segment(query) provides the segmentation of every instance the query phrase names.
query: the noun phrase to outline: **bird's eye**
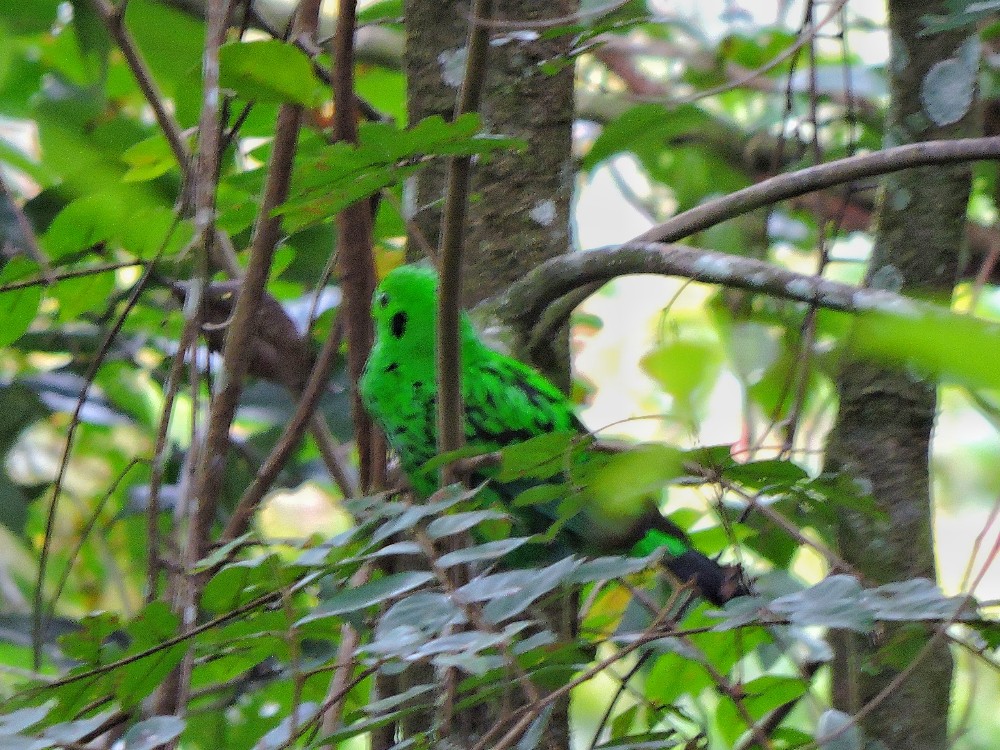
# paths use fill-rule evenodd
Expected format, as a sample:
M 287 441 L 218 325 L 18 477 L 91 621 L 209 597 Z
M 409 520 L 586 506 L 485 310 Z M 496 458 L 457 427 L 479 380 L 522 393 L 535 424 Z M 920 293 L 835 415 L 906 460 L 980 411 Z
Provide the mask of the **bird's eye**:
M 382 292 L 377 295 L 377 301 L 380 306 L 384 308 L 388 305 L 389 301 L 389 296 L 386 292 Z
M 390 329 L 393 336 L 398 339 L 403 337 L 407 328 L 408 316 L 405 312 L 401 311 L 396 313 L 393 316 L 390 322 Z

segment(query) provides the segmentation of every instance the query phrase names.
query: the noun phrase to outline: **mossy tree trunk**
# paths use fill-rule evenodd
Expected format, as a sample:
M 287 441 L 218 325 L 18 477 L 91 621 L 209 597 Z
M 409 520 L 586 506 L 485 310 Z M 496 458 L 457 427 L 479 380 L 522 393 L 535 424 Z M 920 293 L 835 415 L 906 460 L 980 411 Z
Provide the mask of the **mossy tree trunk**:
M 481 114 L 486 132 L 518 137 L 528 144 L 524 151 L 498 154 L 475 164 L 464 259 L 464 300 L 468 307 L 497 294 L 537 264 L 568 249 L 573 172 L 571 154 L 574 72 L 569 53 L 569 35 L 546 41 L 497 26 L 492 35 Z M 464 51 L 469 29 L 469 3 L 452 0 L 408 0 L 405 7 L 407 44 L 404 55 L 410 122 L 436 114 L 451 120 L 464 66 Z M 411 232 L 407 255 L 412 259 L 424 256 L 426 245 L 437 248 L 446 168 L 443 162 L 422 170 L 407 187 L 406 202 L 417 230 Z M 455 748 L 468 747 L 526 699 L 514 688 L 501 706 L 483 706 L 454 717 L 448 736 L 440 739 Z M 537 21 L 572 17 L 578 8 L 578 0 L 539 3 L 528 0 L 508 0 L 494 4 L 496 21 Z M 568 748 L 568 700 L 554 710 L 544 744 L 551 748 Z M 567 348 L 556 346 L 549 361 L 538 364 L 568 385 Z M 575 608 L 556 607 L 549 614 L 551 628 L 570 637 L 575 619 Z M 433 727 L 433 717 L 417 714 L 403 731 L 407 734 Z M 433 677 L 413 674 L 410 680 L 427 681 Z
M 842 554 L 872 585 L 920 577 L 935 578 L 928 450 L 937 406 L 935 384 L 898 369 L 885 369 L 869 363 L 851 363 L 839 375 L 840 412 L 828 445 L 827 468 L 846 471 L 868 486 L 885 517 L 881 522 L 857 513 L 843 513 L 838 531 Z M 875 639 L 843 632 L 836 634 L 833 685 L 835 706 L 854 715 L 907 669 L 909 675 L 860 721 L 865 732 L 891 750 L 947 748 L 947 725 L 953 664 L 948 644 L 939 637 L 927 647 L 932 630 L 885 628 Z M 948 303 L 956 280 L 970 186 L 969 166 L 917 168 L 893 175 L 884 182 L 877 217 L 875 246 L 866 279 L 868 285 L 900 288 L 907 293 Z M 976 128 L 975 85 L 978 56 L 977 33 L 974 27 L 921 37 L 925 16 L 947 13 L 949 3 L 942 1 L 889 0 L 889 25 L 893 45 L 889 77 L 891 101 L 886 133 L 897 143 L 970 136 Z M 927 646 L 918 664 L 889 664 L 880 658 L 880 646 L 901 638 L 913 638 L 914 653 Z M 941 78 L 952 80 L 942 89 Z

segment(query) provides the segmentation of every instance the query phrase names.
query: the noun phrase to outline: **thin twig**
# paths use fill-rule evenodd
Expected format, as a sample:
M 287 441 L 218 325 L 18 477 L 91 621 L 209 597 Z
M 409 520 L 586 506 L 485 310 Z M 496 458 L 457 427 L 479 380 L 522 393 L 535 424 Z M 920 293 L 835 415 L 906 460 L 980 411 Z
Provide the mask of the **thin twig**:
M 508 725 L 498 723 L 478 741 L 472 750 L 507 750 L 529 727 L 546 706 L 560 699 L 576 687 L 592 678 L 611 665 L 621 660 L 634 651 L 652 642 L 672 635 L 672 629 L 660 630 L 676 601 L 672 596 L 645 631 L 612 655 L 600 661 L 554 691 L 541 697 L 539 701 L 523 706 L 514 714 L 521 717 L 504 735 L 500 740 L 494 743 L 494 737 Z
M 730 81 L 715 87 L 699 91 L 689 96 L 678 99 L 672 99 L 669 103 L 674 106 L 691 103 L 706 98 L 744 87 L 761 77 L 785 61 L 797 55 L 801 48 L 812 42 L 819 30 L 837 16 L 846 4 L 848 0 L 838 0 L 831 7 L 827 14 L 814 26 L 807 31 L 799 35 L 793 44 L 759 67 L 750 71 L 736 80 Z
M 234 306 L 232 323 L 228 328 L 222 353 L 222 374 L 219 387 L 212 400 L 207 431 L 196 482 L 198 503 L 192 539 L 199 558 L 208 550 L 210 528 L 214 518 L 225 467 L 225 456 L 229 443 L 229 431 L 247 370 L 250 345 L 260 300 L 264 293 L 274 251 L 280 236 L 280 217 L 273 212 L 287 197 L 302 114 L 301 105 L 284 104 L 279 111 L 268 174 L 242 288 Z M 308 14 L 301 7 L 299 18 Z
M 438 453 L 443 454 L 460 449 L 464 439 L 464 414 L 461 395 L 461 346 L 459 330 L 462 288 L 462 265 L 472 161 L 471 156 L 455 156 L 449 160 L 446 181 L 445 203 L 443 212 L 439 256 L 440 277 L 436 336 L 437 354 L 437 399 Z M 471 20 L 466 47 L 467 52 L 464 76 L 455 109 L 455 117 L 478 111 L 486 74 L 486 62 L 489 46 L 489 30 L 485 23 L 491 16 L 492 0 L 475 0 L 470 11 Z M 442 471 L 442 484 L 448 484 L 458 480 L 450 466 L 445 466 Z
M 345 687 L 348 683 L 350 675 L 355 665 L 355 651 L 359 642 L 359 634 L 350 623 L 346 622 L 341 627 L 341 637 L 335 664 L 334 672 L 328 689 L 325 709 L 322 716 L 321 731 L 328 735 L 333 733 L 343 721 L 343 700 L 346 695 Z M 372 568 L 371 563 L 365 563 L 351 578 L 348 584 L 350 588 L 357 588 L 368 581 Z M 329 750 L 329 748 L 319 748 L 319 750 Z
M 79 533 L 72 550 L 68 556 L 67 562 L 53 592 L 52 599 L 53 604 L 59 599 L 68 581 L 73 569 L 74 564 L 83 547 L 96 525 L 101 514 L 115 492 L 131 470 L 136 466 L 144 463 L 143 459 L 132 458 L 118 474 L 109 487 L 90 512 L 88 519 Z M 123 605 L 128 602 L 123 596 Z
M 5 180 L 0 177 L 0 199 L 13 215 L 16 225 L 16 230 L 8 231 L 4 237 L 4 246 L 0 246 L 0 253 L 9 255 L 16 251 L 22 252 L 36 262 L 40 267 L 46 283 L 51 283 L 54 279 L 49 261 L 38 242 L 33 226 L 21 207 L 16 201 L 8 188 Z M 24 245 L 13 245 L 11 235 L 18 232 Z M 5 286 L 0 291 L 8 291 Z
M 192 294 L 192 314 L 186 316 L 177 351 L 172 359 L 164 389 L 164 395 L 152 455 L 148 502 L 146 511 L 148 556 L 145 597 L 147 605 L 158 598 L 158 581 L 162 566 L 160 543 L 160 491 L 166 467 L 166 455 L 169 445 L 167 437 L 174 405 L 182 381 L 186 355 L 189 349 L 193 350 L 197 339 L 199 324 L 196 308 L 201 306 L 194 303 Z M 198 401 L 194 397 L 192 407 Z
M 136 260 L 90 266 L 58 272 L 52 272 L 44 276 L 21 280 L 0 286 L 0 293 L 4 293 L 36 286 L 42 286 L 65 280 L 90 276 L 115 271 L 120 269 L 145 266 L 145 261 Z
M 140 51 L 124 24 L 124 13 L 108 0 L 91 0 L 91 4 L 118 46 L 153 112 L 159 126 L 171 148 L 173 155 L 180 165 L 182 174 L 187 173 L 190 160 L 190 152 L 184 140 L 181 129 L 166 105 L 166 101 Z
M 342 210 L 337 217 L 337 256 L 342 296 L 341 315 L 344 321 L 344 334 L 348 344 L 347 365 L 348 377 L 351 384 L 351 413 L 359 459 L 362 491 L 366 492 L 384 484 L 385 450 L 384 442 L 362 405 L 357 385 L 373 342 L 373 327 L 369 307 L 376 280 L 372 243 L 372 218 L 368 200 L 360 200 Z M 340 0 L 338 12 L 338 22 L 333 42 L 334 140 L 357 143 L 356 99 L 354 91 L 354 34 L 356 15 L 356 0 Z
M 220 542 L 225 543 L 237 538 L 245 532 L 260 502 L 271 486 L 301 440 L 306 428 L 317 420 L 316 407 L 326 387 L 340 344 L 339 337 L 329 336 L 325 341 L 293 414 L 286 424 L 281 437 L 256 473 L 254 480 L 241 496 L 228 521 Z M 346 471 L 342 479 L 348 490 L 353 488 L 353 483 L 346 476 Z M 339 457 L 335 455 L 329 458 L 337 464 Z M 330 450 L 334 450 L 332 446 L 327 446 Z
M 51 688 L 57 688 L 103 675 L 171 648 L 176 645 L 189 641 L 198 635 L 212 629 L 277 600 L 282 596 L 282 591 L 273 591 L 259 597 L 224 614 L 196 626 L 187 632 L 176 635 L 141 651 L 79 673 L 71 674 L 46 684 L 38 690 L 47 690 Z M 29 690 L 23 694 L 31 695 L 33 691 Z
M 81 414 L 94 380 L 113 342 L 120 332 L 127 318 L 150 279 L 155 263 L 155 258 L 133 287 L 126 304 L 104 336 L 84 377 L 84 383 L 70 419 L 65 445 L 52 491 L 52 499 L 48 509 L 42 547 L 40 552 L 33 606 L 32 640 L 34 667 L 36 671 L 40 666 L 42 641 L 45 621 L 54 611 L 56 600 L 50 601 L 49 612 L 45 612 L 44 582 L 59 501 L 72 450 L 77 429 L 81 423 Z

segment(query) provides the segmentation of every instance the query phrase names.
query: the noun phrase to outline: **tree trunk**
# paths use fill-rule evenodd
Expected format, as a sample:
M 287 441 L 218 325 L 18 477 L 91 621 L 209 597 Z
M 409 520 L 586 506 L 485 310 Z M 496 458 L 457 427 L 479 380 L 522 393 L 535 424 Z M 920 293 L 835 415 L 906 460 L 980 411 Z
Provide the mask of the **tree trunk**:
M 496 28 L 487 61 L 487 75 L 481 114 L 486 132 L 518 137 L 528 144 L 524 152 L 499 153 L 475 164 L 464 259 L 464 301 L 468 307 L 497 294 L 541 261 L 567 251 L 569 244 L 569 218 L 574 175 L 571 158 L 574 78 L 572 64 L 566 64 L 570 41 L 566 34 L 554 40 L 532 39 Z M 452 0 L 407 0 L 406 7 L 407 42 L 404 59 L 411 123 L 435 114 L 451 120 L 464 66 L 464 51 L 469 27 L 469 3 Z M 412 260 L 425 255 L 425 244 L 437 248 L 446 165 L 443 161 L 422 170 L 406 188 L 416 232 L 411 231 L 408 254 Z M 506 700 L 455 715 L 446 743 L 456 748 L 470 747 L 502 718 L 500 711 L 516 709 L 526 698 L 514 687 Z M 538 3 L 531 0 L 509 0 L 495 4 L 497 21 L 531 21 L 572 17 L 578 7 L 578 0 Z M 545 747 L 569 747 L 567 699 L 556 705 L 545 737 Z M 565 338 L 561 347 L 557 341 L 546 362 L 537 363 L 567 386 L 569 366 Z M 576 607 L 557 607 L 548 613 L 552 630 L 572 638 Z M 430 716 L 416 715 L 402 731 L 408 736 L 433 724 Z M 543 63 L 565 64 L 557 73 L 544 70 Z M 408 680 L 428 681 L 434 678 L 414 673 L 406 675 Z
M 839 377 L 840 412 L 828 445 L 827 468 L 846 471 L 869 486 L 879 508 L 887 515 L 883 522 L 851 511 L 840 514 L 838 533 L 842 554 L 872 584 L 935 575 L 928 454 L 936 407 L 936 384 L 901 371 L 859 362 L 846 365 Z M 890 176 L 883 185 L 877 216 L 875 246 L 865 284 L 898 287 L 908 293 L 949 303 L 958 268 L 970 182 L 969 166 L 913 169 Z M 946 1 L 889 0 L 889 24 L 893 46 L 890 67 L 890 109 L 886 133 L 898 143 L 971 136 L 976 126 L 974 86 L 978 62 L 977 32 L 974 28 L 920 37 L 923 16 L 948 12 Z M 835 706 L 853 715 L 907 669 L 908 677 L 860 721 L 864 730 L 891 750 L 919 747 L 929 750 L 948 747 L 947 724 L 953 663 L 947 643 L 939 638 L 917 664 L 889 664 L 880 658 L 880 646 L 905 636 L 924 644 L 932 631 L 885 627 L 874 639 L 844 632 L 836 633 L 833 689 Z M 969 81 L 969 102 L 963 107 L 961 88 L 953 83 L 944 92 L 937 76 L 944 70 Z M 950 104 L 941 111 L 940 97 Z

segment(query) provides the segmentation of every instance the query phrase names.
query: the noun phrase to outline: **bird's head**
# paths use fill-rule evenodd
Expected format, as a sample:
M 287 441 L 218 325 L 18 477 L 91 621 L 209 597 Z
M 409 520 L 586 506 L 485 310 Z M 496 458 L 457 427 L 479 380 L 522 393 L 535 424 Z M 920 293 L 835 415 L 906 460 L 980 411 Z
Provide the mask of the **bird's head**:
M 434 357 L 436 329 L 438 282 L 437 273 L 431 267 L 410 264 L 398 267 L 389 272 L 375 289 L 372 302 L 372 315 L 375 327 L 376 340 L 397 349 L 408 350 L 413 357 Z M 481 344 L 468 316 L 463 312 L 460 319 L 460 333 L 463 343 L 463 351 L 470 351 Z
M 372 315 L 377 339 L 386 342 L 395 342 L 401 345 L 427 346 L 429 352 L 433 350 L 436 314 L 437 276 L 432 268 L 414 265 L 405 265 L 392 270 L 375 289 L 372 302 Z

